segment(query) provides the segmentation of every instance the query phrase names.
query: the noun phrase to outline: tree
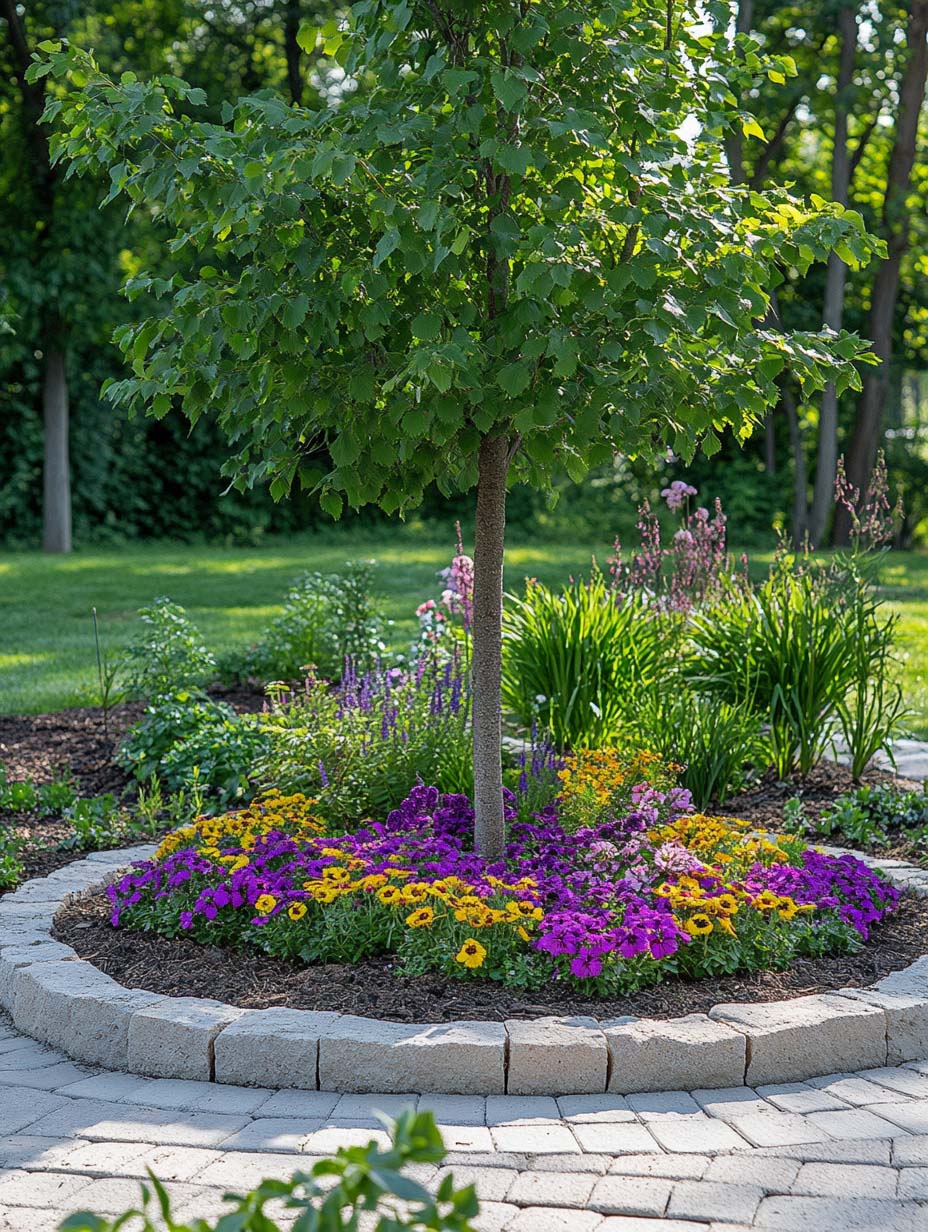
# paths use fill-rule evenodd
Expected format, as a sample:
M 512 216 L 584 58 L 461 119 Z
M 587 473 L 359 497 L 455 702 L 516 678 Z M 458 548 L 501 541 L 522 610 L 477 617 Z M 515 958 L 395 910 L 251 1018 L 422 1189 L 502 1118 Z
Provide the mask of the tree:
M 32 76 L 50 74 L 74 87 L 48 105 L 56 159 L 71 159 L 71 170 L 110 172 L 112 193 L 159 210 L 175 250 L 190 253 L 185 276 L 132 278 L 128 294 L 147 297 L 153 315 L 119 334 L 133 374 L 107 388 L 117 405 L 144 404 L 158 416 L 177 398 L 192 420 L 214 413 L 238 447 L 234 473 L 242 485 L 268 480 L 279 497 L 297 484 L 316 489 L 331 515 L 371 502 L 399 513 L 421 499 L 425 485 L 476 490 L 473 704 L 476 840 L 485 855 L 499 857 L 504 845 L 500 736 L 500 614 L 506 488 L 513 475 L 545 488 L 562 468 L 576 479 L 618 450 L 635 455 L 713 451 L 726 424 L 743 439 L 777 396 L 776 379 L 786 363 L 809 390 L 859 383 L 854 363 L 863 349 L 851 335 L 784 334 L 764 321 L 781 263 L 803 270 L 840 242 L 854 261 L 872 252 L 857 216 L 824 202 L 809 207 L 780 189 L 761 193 L 730 184 L 722 157 L 722 137 L 734 125 L 750 136 L 757 122 L 736 103 L 759 72 L 783 81 L 793 69 L 788 57 L 764 57 L 752 39 L 727 40 L 725 4 L 710 4 L 712 21 L 697 27 L 673 0 L 661 12 L 642 0 L 621 0 L 574 8 L 560 0 L 360 0 L 347 20 L 302 36 L 371 86 L 337 107 L 309 112 L 262 94 L 227 106 L 218 126 L 191 116 L 204 97 L 177 79 L 111 81 L 87 53 L 50 44 Z M 326 444 L 332 465 L 320 469 L 314 446 Z
M 877 267 L 871 291 L 868 333 L 880 365 L 864 379 L 847 457 L 848 482 L 862 492 L 866 489 L 879 447 L 882 421 L 890 381 L 894 323 L 903 258 L 909 245 L 911 207 L 909 199 L 920 115 L 924 104 L 928 79 L 928 0 L 910 0 L 906 35 L 906 58 L 900 80 L 893 144 L 888 164 L 881 222 L 888 249 L 885 257 Z M 850 533 L 850 521 L 846 510 L 840 510 L 836 522 L 836 539 L 846 543 Z

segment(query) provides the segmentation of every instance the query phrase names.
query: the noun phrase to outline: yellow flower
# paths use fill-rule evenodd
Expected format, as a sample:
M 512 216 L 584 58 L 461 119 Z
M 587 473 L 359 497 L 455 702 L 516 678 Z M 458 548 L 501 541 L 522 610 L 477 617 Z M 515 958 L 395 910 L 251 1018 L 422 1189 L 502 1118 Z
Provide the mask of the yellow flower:
M 761 911 L 769 911 L 776 910 L 779 905 L 779 897 L 770 890 L 764 890 L 761 894 L 753 898 L 752 902 L 752 906 Z
M 268 894 L 262 894 L 257 899 L 254 905 L 256 912 L 263 915 L 269 914 L 277 906 L 277 899 Z
M 790 920 L 795 917 L 798 912 L 798 906 L 791 898 L 784 896 L 778 899 L 777 913 L 780 919 L 786 920 Z
M 414 928 L 428 927 L 433 923 L 435 916 L 434 910 L 430 907 L 421 907 L 406 917 L 406 923 L 410 928 Z
M 335 887 L 321 884 L 311 892 L 315 900 L 325 905 L 332 904 L 340 895 L 340 891 Z
M 704 913 L 697 913 L 684 923 L 684 928 L 690 935 L 695 937 L 710 934 L 713 930 L 713 923 L 709 916 Z
M 530 935 L 526 929 L 522 926 L 517 927 L 517 933 L 523 941 L 529 942 L 531 939 Z
M 288 910 L 288 915 L 291 920 L 298 921 L 306 914 L 307 910 L 306 904 L 302 902 L 293 902 Z
M 481 967 L 487 955 L 487 950 L 475 939 L 471 938 L 464 941 L 459 951 L 455 957 L 456 961 L 469 969 L 475 969 Z
M 728 915 L 736 914 L 738 910 L 738 902 L 734 895 L 730 893 L 723 893 L 717 897 L 715 901 L 718 909 Z
M 376 894 L 377 899 L 382 903 L 386 905 L 391 905 L 397 903 L 401 897 L 401 891 L 396 887 L 387 885 L 378 890 Z

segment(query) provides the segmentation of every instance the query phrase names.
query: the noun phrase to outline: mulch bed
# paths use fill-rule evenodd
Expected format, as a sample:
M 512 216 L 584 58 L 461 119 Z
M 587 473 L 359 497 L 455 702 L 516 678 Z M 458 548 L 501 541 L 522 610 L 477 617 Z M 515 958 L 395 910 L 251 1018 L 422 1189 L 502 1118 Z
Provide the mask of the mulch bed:
M 457 1019 L 492 1021 L 548 1015 L 587 1015 L 603 1019 L 622 1016 L 671 1017 L 703 1012 L 722 1002 L 767 1002 L 854 986 L 866 986 L 928 953 L 928 905 L 913 896 L 903 896 L 898 913 L 872 931 L 870 942 L 856 955 L 800 960 L 788 971 L 754 973 L 695 982 L 674 980 L 617 1000 L 585 999 L 572 990 L 551 989 L 523 993 L 492 982 L 431 975 L 414 978 L 396 976 L 390 958 L 372 959 L 356 964 L 296 966 L 262 955 L 111 927 L 108 920 L 109 906 L 103 894 L 82 898 L 63 909 L 55 920 L 54 936 L 124 985 L 165 995 L 213 998 L 241 1008 L 287 1008 L 337 1011 L 400 1022 L 445 1022 Z
M 113 707 L 108 717 L 108 729 L 105 735 L 101 710 L 96 707 L 75 708 L 38 715 L 0 715 L 0 761 L 11 781 L 30 780 L 42 785 L 67 775 L 72 779 L 80 795 L 87 797 L 112 793 L 118 798 L 135 793 L 135 781 L 113 761 L 116 747 L 130 725 L 141 717 L 145 704 L 132 701 Z M 0 809 L 0 828 L 16 832 L 27 844 L 22 856 L 26 878 L 42 877 L 78 858 L 80 853 L 56 850 L 58 844 L 71 833 L 69 824 L 58 817 L 40 817 L 32 813 Z M 241 712 L 259 712 L 265 700 L 264 693 L 254 688 L 214 688 L 210 694 Z M 128 836 L 123 843 L 113 843 L 114 847 L 135 845 L 139 840 Z

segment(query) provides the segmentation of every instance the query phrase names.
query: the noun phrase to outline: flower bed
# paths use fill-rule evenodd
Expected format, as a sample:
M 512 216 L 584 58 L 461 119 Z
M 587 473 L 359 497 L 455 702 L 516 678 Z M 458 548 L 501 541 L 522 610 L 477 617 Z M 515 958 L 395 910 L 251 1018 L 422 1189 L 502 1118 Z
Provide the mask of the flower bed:
M 899 893 L 853 856 L 830 856 L 806 847 L 801 839 L 752 832 L 748 823 L 694 815 L 686 792 L 656 780 L 626 789 L 629 767 L 599 753 L 580 758 L 564 769 L 559 796 L 540 807 L 532 798 L 533 783 L 507 796 L 510 836 L 505 862 L 489 864 L 472 851 L 473 813 L 469 799 L 420 785 L 382 822 L 366 822 L 355 833 L 327 834 L 316 803 L 302 796 L 268 795 L 244 810 L 200 821 L 167 837 L 154 860 L 133 870 L 108 889 L 114 925 L 242 948 L 255 948 L 293 962 L 356 962 L 373 955 L 393 954 L 403 975 L 436 971 L 466 979 L 492 978 L 515 988 L 542 988 L 556 980 L 594 996 L 617 996 L 673 976 L 693 978 L 788 966 L 795 957 L 855 951 L 866 939 L 869 927 L 894 909 Z

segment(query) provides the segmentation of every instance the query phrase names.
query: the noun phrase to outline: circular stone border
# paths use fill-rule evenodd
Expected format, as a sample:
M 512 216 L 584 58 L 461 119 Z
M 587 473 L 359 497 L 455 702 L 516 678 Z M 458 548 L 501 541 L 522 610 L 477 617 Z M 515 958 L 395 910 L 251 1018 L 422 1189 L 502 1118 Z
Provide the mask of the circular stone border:
M 866 988 L 811 995 L 780 1002 L 720 1004 L 705 1013 L 670 1019 L 556 1017 L 498 1022 L 462 1021 L 440 1024 L 404 1024 L 326 1011 L 235 1008 L 207 998 L 171 998 L 121 985 L 50 935 L 55 915 L 67 901 L 115 882 L 132 864 L 152 857 L 154 845 L 89 855 L 0 899 L 0 1007 L 10 1014 L 17 1029 L 81 1062 L 146 1076 L 353 1093 L 573 1095 L 750 1086 L 805 1080 L 830 1073 L 896 1065 L 928 1056 L 928 955 Z M 902 888 L 928 898 L 928 871 L 894 860 L 873 858 L 838 848 L 821 848 L 834 855 L 852 854 Z

